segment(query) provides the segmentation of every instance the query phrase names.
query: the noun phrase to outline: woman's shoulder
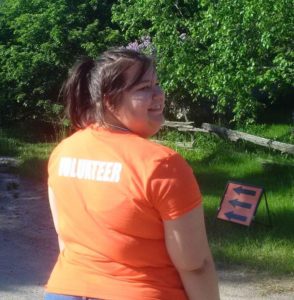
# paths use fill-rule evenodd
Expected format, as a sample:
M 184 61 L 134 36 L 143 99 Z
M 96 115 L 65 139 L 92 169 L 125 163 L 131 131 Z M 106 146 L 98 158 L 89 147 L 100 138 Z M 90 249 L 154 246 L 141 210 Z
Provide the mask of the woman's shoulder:
M 81 139 L 83 135 L 84 130 L 79 130 L 62 139 L 62 140 L 58 142 L 51 153 L 51 156 L 53 156 L 60 151 L 65 148 L 70 148 L 74 147 L 75 144 L 78 145 L 81 143 Z
M 179 155 L 176 151 L 169 147 L 164 145 L 158 141 L 151 139 L 145 139 L 137 136 L 130 142 L 132 143 L 134 148 L 137 148 L 139 152 L 143 153 L 146 157 L 153 156 L 160 158 L 166 158 L 175 155 Z

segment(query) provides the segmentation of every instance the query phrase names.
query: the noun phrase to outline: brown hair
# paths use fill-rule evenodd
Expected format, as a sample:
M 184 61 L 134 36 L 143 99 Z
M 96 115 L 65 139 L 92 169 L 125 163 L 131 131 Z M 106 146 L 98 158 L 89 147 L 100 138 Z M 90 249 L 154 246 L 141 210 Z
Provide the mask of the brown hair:
M 105 103 L 106 99 L 111 106 L 116 107 L 120 105 L 120 97 L 123 91 L 132 87 L 137 84 L 148 69 L 154 64 L 153 59 L 139 52 L 133 50 L 122 48 L 110 50 L 105 52 L 96 60 L 89 58 L 84 58 L 76 63 L 71 70 L 68 78 L 65 82 L 62 88 L 61 93 L 66 103 L 66 111 L 69 118 L 75 128 L 84 128 L 90 124 L 98 122 L 101 126 L 104 122 Z M 125 71 L 138 62 L 140 63 L 137 74 L 130 80 L 126 80 Z

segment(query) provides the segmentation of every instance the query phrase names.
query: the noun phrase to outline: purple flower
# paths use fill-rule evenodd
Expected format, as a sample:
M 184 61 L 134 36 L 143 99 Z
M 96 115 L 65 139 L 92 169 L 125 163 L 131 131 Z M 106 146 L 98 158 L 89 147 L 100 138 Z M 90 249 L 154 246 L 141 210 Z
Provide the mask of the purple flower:
M 136 39 L 134 42 L 129 43 L 126 47 L 126 49 L 129 49 L 134 50 L 139 52 L 141 51 L 146 53 L 150 55 L 151 54 L 152 56 L 155 52 L 155 48 L 152 44 L 150 36 L 144 36 L 140 38 L 139 43 Z
M 140 49 L 139 45 L 136 39 L 135 42 L 133 42 L 129 43 L 126 47 L 126 49 L 134 50 L 135 51 L 139 51 Z

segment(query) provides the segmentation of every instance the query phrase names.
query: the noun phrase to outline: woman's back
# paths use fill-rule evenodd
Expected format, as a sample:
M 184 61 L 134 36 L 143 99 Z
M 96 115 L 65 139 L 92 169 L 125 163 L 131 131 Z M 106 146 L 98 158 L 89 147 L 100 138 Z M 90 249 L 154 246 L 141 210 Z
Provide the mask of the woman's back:
M 178 274 L 170 259 L 165 246 L 162 219 L 172 219 L 200 204 L 200 195 L 191 170 L 181 157 L 172 150 L 144 139 L 127 131 L 115 131 L 91 126 L 76 133 L 64 141 L 54 150 L 49 163 L 49 184 L 53 189 L 57 204 L 59 224 L 59 234 L 65 245 L 48 283 L 49 292 L 91 296 L 110 299 L 187 299 Z M 184 176 L 181 185 L 174 183 Z M 186 195 L 179 204 L 178 196 Z

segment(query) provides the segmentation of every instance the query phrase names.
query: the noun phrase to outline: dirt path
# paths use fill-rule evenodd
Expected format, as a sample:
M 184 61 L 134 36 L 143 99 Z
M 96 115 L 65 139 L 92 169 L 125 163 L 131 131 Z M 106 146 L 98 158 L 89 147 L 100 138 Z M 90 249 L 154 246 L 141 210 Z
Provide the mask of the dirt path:
M 47 279 L 57 254 L 57 247 L 55 235 L 49 211 L 46 187 L 28 180 L 18 178 L 14 175 L 4 173 L 0 173 L 0 300 L 35 300 L 42 299 L 43 293 L 43 286 Z M 220 281 L 221 299 L 226 300 L 247 299 L 254 300 L 265 299 L 294 300 L 294 278 L 271 278 L 264 274 L 241 270 L 236 268 L 226 269 L 218 267 Z

